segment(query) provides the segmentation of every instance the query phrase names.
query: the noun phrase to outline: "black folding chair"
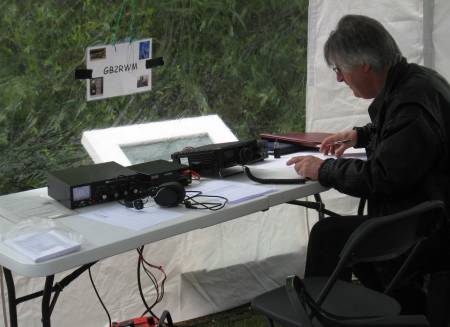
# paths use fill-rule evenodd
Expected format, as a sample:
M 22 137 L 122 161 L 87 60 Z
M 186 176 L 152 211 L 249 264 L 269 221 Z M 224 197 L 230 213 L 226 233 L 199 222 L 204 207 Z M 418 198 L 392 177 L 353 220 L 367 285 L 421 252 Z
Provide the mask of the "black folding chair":
M 269 325 L 273 327 L 273 320 L 287 327 L 308 326 L 429 326 L 425 316 L 415 315 L 400 315 L 401 307 L 395 299 L 386 294 L 395 288 L 405 275 L 412 261 L 424 240 L 431 236 L 441 229 L 446 219 L 445 204 L 440 201 L 427 201 L 410 209 L 391 215 L 370 219 L 361 224 L 350 236 L 340 254 L 340 260 L 330 277 L 313 277 L 302 280 L 296 276 L 287 277 L 286 285 L 263 294 L 255 298 L 252 302 L 252 308 L 264 314 L 269 319 Z M 353 266 L 358 263 L 379 262 L 402 257 L 405 258 L 384 291 L 384 293 L 372 290 L 356 283 L 346 282 L 338 279 L 343 269 Z

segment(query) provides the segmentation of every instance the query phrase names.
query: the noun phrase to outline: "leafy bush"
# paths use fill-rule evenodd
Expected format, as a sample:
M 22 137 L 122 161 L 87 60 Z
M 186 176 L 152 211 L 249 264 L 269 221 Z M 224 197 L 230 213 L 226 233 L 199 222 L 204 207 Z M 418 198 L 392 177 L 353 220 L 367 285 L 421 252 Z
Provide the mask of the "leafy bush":
M 46 182 L 45 171 L 90 163 L 89 158 L 80 143 L 81 133 L 85 130 L 218 113 L 240 139 L 254 138 L 262 131 L 279 132 L 304 129 L 306 66 L 307 0 L 148 0 L 136 1 L 136 10 L 133 16 L 129 0 L 119 27 L 118 39 L 126 39 L 131 25 L 135 39 L 153 37 L 153 56 L 164 56 L 165 65 L 153 70 L 153 91 L 145 93 L 90 102 L 85 102 L 86 82 L 74 80 L 74 69 L 83 65 L 85 48 L 92 45 L 110 43 L 121 2 L 82 0 L 65 1 L 43 0 L 3 0 L 0 8 L 0 194 L 44 186 Z

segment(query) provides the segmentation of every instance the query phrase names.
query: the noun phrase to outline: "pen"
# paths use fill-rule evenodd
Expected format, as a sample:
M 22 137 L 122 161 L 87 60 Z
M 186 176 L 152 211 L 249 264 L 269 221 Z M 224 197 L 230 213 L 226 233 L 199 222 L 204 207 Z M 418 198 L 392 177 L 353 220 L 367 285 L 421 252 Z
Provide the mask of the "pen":
M 333 146 L 334 145 L 346 144 L 352 141 L 351 139 L 347 139 L 343 140 L 340 140 L 333 142 Z
M 277 159 L 281 157 L 281 153 L 280 152 L 278 140 L 275 140 L 274 144 L 273 145 L 273 152 L 274 158 L 278 158 Z

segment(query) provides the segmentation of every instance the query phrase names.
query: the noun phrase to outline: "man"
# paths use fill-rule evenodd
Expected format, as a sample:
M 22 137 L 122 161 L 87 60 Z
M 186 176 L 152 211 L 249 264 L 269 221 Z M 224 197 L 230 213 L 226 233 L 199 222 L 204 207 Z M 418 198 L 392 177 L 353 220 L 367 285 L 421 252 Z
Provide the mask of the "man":
M 318 180 L 322 185 L 335 188 L 342 193 L 368 199 L 368 217 L 375 217 L 398 212 L 430 199 L 440 199 L 445 201 L 448 208 L 450 203 L 449 189 L 450 173 L 449 157 L 450 149 L 449 135 L 450 129 L 450 86 L 438 73 L 421 66 L 408 63 L 401 53 L 395 41 L 385 28 L 377 21 L 368 17 L 356 15 L 347 15 L 340 20 L 335 31 L 331 33 L 324 47 L 325 61 L 335 71 L 337 81 L 346 83 L 357 97 L 373 100 L 368 110 L 371 122 L 365 126 L 338 133 L 326 138 L 320 146 L 320 151 L 325 154 L 335 154 L 337 159 L 322 160 L 311 156 L 291 158 L 287 164 L 293 165 L 298 173 L 312 180 Z M 319 221 L 310 232 L 305 276 L 329 275 L 336 265 L 339 252 L 351 232 L 364 221 L 367 217 L 347 217 L 343 218 L 329 218 Z M 339 158 L 350 146 L 366 148 L 368 161 Z M 377 288 L 378 280 L 368 278 L 364 283 Z

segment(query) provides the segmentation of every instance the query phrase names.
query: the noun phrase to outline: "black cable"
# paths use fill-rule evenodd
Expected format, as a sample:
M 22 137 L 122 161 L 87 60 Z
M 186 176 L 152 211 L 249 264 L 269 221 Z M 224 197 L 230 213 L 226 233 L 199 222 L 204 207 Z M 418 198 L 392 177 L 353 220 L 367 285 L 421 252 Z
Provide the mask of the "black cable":
M 164 294 L 164 286 L 167 276 L 162 266 L 157 266 L 150 263 L 144 258 L 143 253 L 144 246 L 136 249 L 139 254 L 138 267 L 137 276 L 138 274 L 138 286 L 140 295 L 146 309 L 141 316 L 143 316 L 149 312 L 157 321 L 159 319 L 153 312 L 152 310 L 158 303 L 162 301 Z M 143 292 L 140 275 L 141 275 L 141 266 L 151 281 L 155 288 L 156 294 L 156 298 L 152 305 L 148 305 L 147 301 L 145 299 Z M 161 283 L 159 287 L 157 277 L 147 268 L 151 268 L 158 269 L 163 275 Z
M 198 196 L 202 194 L 202 191 L 188 190 L 186 190 L 186 194 L 190 193 L 194 193 L 195 194 L 190 196 L 186 195 L 186 199 L 190 199 L 194 197 Z
M 191 196 L 186 196 L 182 202 L 186 208 L 191 209 L 205 209 L 213 211 L 219 210 L 223 208 L 228 202 L 227 198 L 221 196 L 207 195 L 204 194 L 200 191 L 186 191 L 186 193 L 196 193 Z M 121 205 L 132 208 L 135 205 L 127 205 L 125 201 L 132 203 L 137 200 L 141 200 L 143 208 L 146 208 L 145 204 L 149 201 L 149 197 L 144 197 L 140 198 L 121 200 L 116 201 Z M 224 200 L 221 202 L 205 202 L 199 201 L 194 198 L 212 198 Z
M 138 288 L 141 299 L 143 303 L 146 308 L 146 312 L 150 313 L 154 318 L 158 319 L 158 318 L 151 309 L 147 302 L 143 293 L 141 281 L 141 276 L 140 278 L 141 273 L 140 272 L 142 263 L 141 256 L 139 256 L 137 268 L 137 278 Z M 140 251 L 142 251 L 144 247 L 143 245 L 140 249 Z
M 147 267 L 145 267 L 144 263 L 148 265 L 150 264 L 144 260 L 146 259 L 144 259 L 141 255 L 140 260 L 144 271 L 151 281 L 153 285 L 155 288 L 156 294 L 156 298 L 154 302 L 150 307 L 151 310 L 157 303 L 159 303 L 162 299 L 163 290 L 162 288 L 160 292 L 158 281 L 155 275 L 149 271 Z M 149 266 L 152 267 L 152 265 Z
M 216 211 L 221 209 L 228 203 L 228 199 L 224 197 L 220 196 L 208 195 L 203 194 L 201 191 L 195 191 L 191 190 L 193 191 L 186 191 L 186 193 L 195 193 L 194 195 L 190 196 L 186 196 L 184 201 L 183 202 L 186 207 L 186 208 L 195 209 L 205 209 L 213 211 Z M 212 198 L 224 200 L 221 202 L 202 202 L 197 200 L 196 198 Z
M 170 314 L 169 311 L 164 310 L 162 314 L 157 326 L 158 327 L 162 327 L 166 325 L 164 323 L 167 319 L 168 327 L 173 327 L 173 322 Z
M 149 262 L 144 258 L 143 253 L 144 246 L 140 247 L 142 248 L 137 249 L 138 253 L 139 253 L 142 266 L 144 270 L 152 282 L 154 286 L 157 293 L 156 299 L 155 303 L 149 308 L 153 308 L 157 303 L 161 302 L 164 295 L 164 285 L 167 278 L 167 276 L 162 266 L 158 266 L 154 265 Z M 161 282 L 161 286 L 159 287 L 157 279 L 155 275 L 149 271 L 149 269 L 144 265 L 146 265 L 151 268 L 159 270 L 163 275 L 162 281 Z
M 90 280 L 97 297 L 99 300 L 108 318 L 109 324 L 110 327 L 112 324 L 111 317 L 108 310 L 107 309 L 100 296 L 95 285 L 94 281 L 92 277 L 91 268 L 89 267 L 88 271 Z
M 144 246 L 140 251 L 140 253 L 141 261 L 151 268 L 157 269 L 158 270 L 162 273 L 163 277 L 161 281 L 161 285 L 159 288 L 156 276 L 152 273 L 143 265 L 144 268 L 147 274 L 152 281 L 154 285 L 157 292 L 157 297 L 155 303 L 150 307 L 153 308 L 157 303 L 161 302 L 164 295 L 164 287 L 167 276 L 162 266 L 157 266 L 150 263 L 146 260 L 145 259 L 143 255 L 143 250 Z
M 150 307 L 152 309 L 160 302 L 162 301 L 164 294 L 164 285 L 166 278 L 166 276 L 164 272 L 164 277 L 162 281 L 161 282 L 161 287 L 159 287 L 157 280 L 155 275 L 148 270 L 148 269 L 144 267 L 144 270 L 152 282 L 155 288 L 156 292 L 156 298 L 154 302 Z M 145 260 L 142 261 L 145 262 Z

